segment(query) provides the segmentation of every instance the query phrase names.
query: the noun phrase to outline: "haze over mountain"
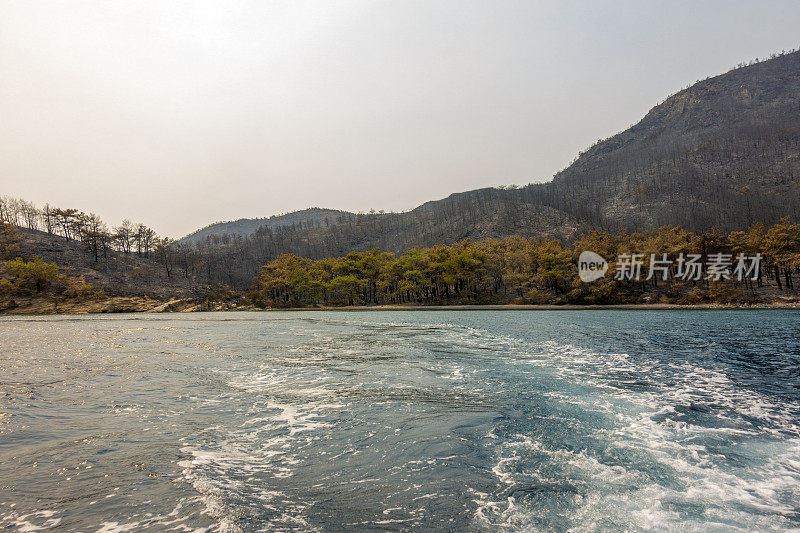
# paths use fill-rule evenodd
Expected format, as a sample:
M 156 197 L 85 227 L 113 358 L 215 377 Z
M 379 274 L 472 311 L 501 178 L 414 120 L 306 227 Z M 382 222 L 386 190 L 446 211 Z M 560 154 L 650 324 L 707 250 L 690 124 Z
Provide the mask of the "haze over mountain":
M 390 2 L 346 0 L 344 4 L 319 1 L 141 2 L 30 2 L 0 1 L 0 193 L 42 205 L 68 206 L 93 213 L 113 225 L 127 219 L 143 221 L 160 235 L 178 238 L 216 221 L 265 217 L 315 206 L 353 211 L 404 211 L 455 192 L 507 184 L 547 181 L 582 149 L 635 123 L 658 101 L 708 74 L 723 72 L 737 62 L 797 46 L 800 4 L 791 0 L 683 2 L 592 1 L 464 2 L 453 0 Z
M 219 246 L 230 242 L 229 236 L 252 236 L 267 255 L 289 252 L 311 257 L 322 257 L 378 247 L 392 252 L 467 239 L 479 240 L 517 235 L 568 238 L 591 228 L 645 230 L 671 223 L 698 232 L 717 226 L 723 230 L 746 228 L 756 222 L 772 223 L 784 216 L 800 216 L 800 52 L 795 51 L 703 80 L 666 99 L 632 127 L 589 148 L 549 183 L 529 185 L 521 188 L 489 188 L 458 193 L 407 212 L 357 214 L 328 210 L 306 210 L 268 219 L 248 219 L 211 225 L 182 240 L 196 243 L 212 235 Z

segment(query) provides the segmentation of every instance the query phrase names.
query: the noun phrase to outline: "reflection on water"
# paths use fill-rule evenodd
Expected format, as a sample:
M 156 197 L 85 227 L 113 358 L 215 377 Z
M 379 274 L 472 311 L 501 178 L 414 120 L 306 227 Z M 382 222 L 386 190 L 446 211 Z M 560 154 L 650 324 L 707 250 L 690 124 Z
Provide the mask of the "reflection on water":
M 14 318 L 0 319 L 0 528 L 122 531 L 145 530 L 208 531 L 386 529 L 454 530 L 800 528 L 800 315 L 796 311 L 712 311 L 432 312 L 317 312 Z

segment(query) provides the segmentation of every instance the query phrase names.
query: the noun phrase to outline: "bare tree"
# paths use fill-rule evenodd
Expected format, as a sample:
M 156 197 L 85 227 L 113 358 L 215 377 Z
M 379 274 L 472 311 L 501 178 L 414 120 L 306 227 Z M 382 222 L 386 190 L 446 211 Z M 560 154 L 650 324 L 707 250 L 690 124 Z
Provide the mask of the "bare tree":
M 155 255 L 157 259 L 164 267 L 168 278 L 171 279 L 171 275 L 174 267 L 175 254 L 172 245 L 172 240 L 166 237 L 162 239 L 155 238 Z
M 114 240 L 119 250 L 127 254 L 131 254 L 131 244 L 134 237 L 135 228 L 131 220 L 125 219 L 122 224 L 114 229 Z
M 71 230 L 75 218 L 78 214 L 78 209 L 53 209 L 52 214 L 56 222 L 60 227 L 66 240 L 69 241 L 71 237 Z
M 85 223 L 82 233 L 82 240 L 86 245 L 89 250 L 93 253 L 95 262 L 99 262 L 99 255 L 102 250 L 104 257 L 106 254 L 106 245 L 111 240 L 105 224 L 96 214 L 92 213 L 82 218 Z
M 52 208 L 50 206 L 47 202 L 41 212 L 41 217 L 44 224 L 46 230 L 48 234 L 52 234 L 55 221 Z
M 39 211 L 33 203 L 22 200 L 19 200 L 19 206 L 22 220 L 27 228 L 33 230 L 37 230 L 39 226 L 38 224 L 39 220 Z

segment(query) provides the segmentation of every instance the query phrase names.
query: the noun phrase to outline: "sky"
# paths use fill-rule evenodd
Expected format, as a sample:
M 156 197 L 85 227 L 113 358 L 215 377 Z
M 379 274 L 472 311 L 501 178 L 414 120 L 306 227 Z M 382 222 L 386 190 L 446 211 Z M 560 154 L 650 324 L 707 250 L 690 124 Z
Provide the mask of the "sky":
M 0 0 L 0 194 L 96 213 L 113 226 L 126 218 L 146 223 L 162 235 L 179 237 L 215 221 L 268 216 L 314 206 L 352 210 L 405 210 L 452 193 L 481 187 L 547 181 L 593 142 L 627 128 L 667 96 L 707 76 L 725 72 L 738 63 L 800 46 L 800 1 L 518 1 L 502 0 L 338 1 Z

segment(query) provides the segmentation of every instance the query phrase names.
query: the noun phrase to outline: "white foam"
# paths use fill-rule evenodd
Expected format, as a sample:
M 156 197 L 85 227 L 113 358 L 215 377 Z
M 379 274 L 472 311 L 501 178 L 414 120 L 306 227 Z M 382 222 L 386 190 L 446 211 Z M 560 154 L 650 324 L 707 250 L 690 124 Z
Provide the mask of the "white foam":
M 521 447 L 547 456 L 549 461 L 567 467 L 567 476 L 587 481 L 589 492 L 576 495 L 568 521 L 578 530 L 590 530 L 611 522 L 623 528 L 700 530 L 707 528 L 773 529 L 791 527 L 800 495 L 800 433 L 795 422 L 800 409 L 796 401 L 779 404 L 755 391 L 742 389 L 718 369 L 697 367 L 685 362 L 659 369 L 632 359 L 626 354 L 602 354 L 567 344 L 545 343 L 541 354 L 516 353 L 516 357 L 562 379 L 588 387 L 587 394 L 576 395 L 556 386 L 546 395 L 553 401 L 603 413 L 615 422 L 610 430 L 596 430 L 612 447 L 643 451 L 674 474 L 676 488 L 667 488 L 621 466 L 604 464 L 587 451 L 549 450 L 530 435 L 518 435 L 507 441 L 495 438 L 499 458 L 492 471 L 504 487 L 529 482 L 537 473 L 525 470 L 525 457 L 518 452 Z M 476 500 L 475 519 L 494 526 L 517 528 L 536 527 L 536 509 L 511 498 L 503 501 L 482 493 Z M 724 456 L 701 443 L 714 438 L 739 439 L 751 461 L 744 466 L 733 464 Z M 722 423 L 712 426 L 694 424 L 677 416 L 676 407 L 695 404 L 713 404 L 713 413 Z M 616 372 L 651 385 L 640 390 L 627 388 L 612 381 Z M 676 505 L 701 506 L 705 515 L 694 520 L 669 509 Z M 666 374 L 671 379 L 659 381 Z

